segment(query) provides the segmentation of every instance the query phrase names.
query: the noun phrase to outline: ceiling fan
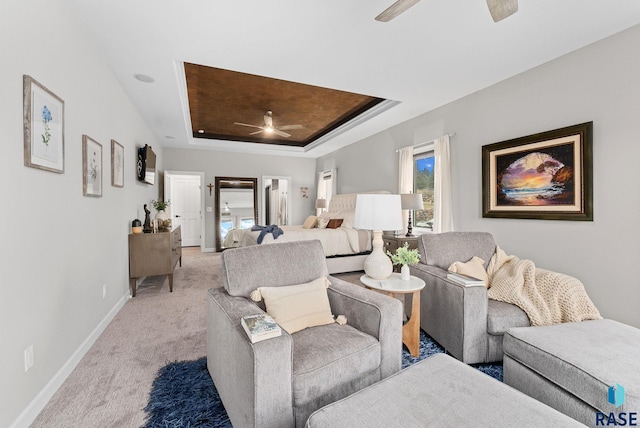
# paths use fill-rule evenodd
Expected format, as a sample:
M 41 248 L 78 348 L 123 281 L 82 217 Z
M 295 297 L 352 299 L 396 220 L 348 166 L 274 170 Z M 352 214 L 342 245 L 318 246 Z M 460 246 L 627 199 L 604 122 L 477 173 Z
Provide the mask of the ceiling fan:
M 490 12 L 495 23 L 498 22 L 517 12 L 518 8 L 518 0 L 486 0 Z M 417 3 L 420 0 L 398 0 L 377 16 L 375 19 L 382 22 L 387 22 L 393 19 Z
M 301 125 L 286 125 L 276 128 L 273 123 L 272 111 L 267 111 L 264 116 L 264 125 L 261 126 L 257 125 L 242 123 L 238 122 L 234 122 L 235 125 L 239 125 L 244 126 L 255 128 L 259 128 L 259 130 L 251 133 L 248 135 L 254 135 L 263 132 L 267 134 L 273 133 L 283 137 L 287 138 L 291 136 L 290 134 L 282 131 L 288 130 L 299 129 L 304 127 Z

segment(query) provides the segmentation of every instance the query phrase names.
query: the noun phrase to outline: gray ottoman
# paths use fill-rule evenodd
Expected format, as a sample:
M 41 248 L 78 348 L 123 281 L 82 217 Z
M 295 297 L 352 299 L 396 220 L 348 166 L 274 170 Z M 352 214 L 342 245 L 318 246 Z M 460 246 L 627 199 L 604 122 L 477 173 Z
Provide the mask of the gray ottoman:
M 596 426 L 597 411 L 605 414 L 627 412 L 640 412 L 640 330 L 612 320 L 595 320 L 576 323 L 567 323 L 550 326 L 515 328 L 508 330 L 504 337 L 504 379 L 505 383 L 587 425 Z M 624 387 L 624 404 L 617 408 L 608 402 L 608 391 L 615 383 Z
M 308 418 L 306 428 L 365 427 L 486 427 L 570 427 L 583 425 L 572 419 L 475 369 L 468 366 L 445 354 L 436 354 L 373 385 L 318 410 Z

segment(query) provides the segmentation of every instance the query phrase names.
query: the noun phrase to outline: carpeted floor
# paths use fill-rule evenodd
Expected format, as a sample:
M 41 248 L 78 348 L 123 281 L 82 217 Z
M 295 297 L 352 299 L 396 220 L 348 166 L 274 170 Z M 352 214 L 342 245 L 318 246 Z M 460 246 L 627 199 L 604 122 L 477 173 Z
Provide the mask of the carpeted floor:
M 172 363 L 160 369 L 153 385 L 148 405 L 145 409 L 148 415 L 145 428 L 184 428 L 188 427 L 229 428 L 231 424 L 206 367 L 206 357 L 193 361 L 184 361 Z M 432 355 L 445 352 L 443 348 L 421 330 L 420 345 L 420 357 L 412 357 L 407 350 L 403 347 L 402 367 L 405 368 Z M 503 380 L 502 364 L 481 364 L 474 367 L 499 380 Z

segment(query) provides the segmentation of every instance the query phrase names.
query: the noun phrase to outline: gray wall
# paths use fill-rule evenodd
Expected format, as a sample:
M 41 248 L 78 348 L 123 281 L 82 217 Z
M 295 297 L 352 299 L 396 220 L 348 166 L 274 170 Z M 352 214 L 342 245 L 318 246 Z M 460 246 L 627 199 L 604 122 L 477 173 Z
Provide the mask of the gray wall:
M 214 183 L 216 176 L 247 177 L 254 177 L 258 179 L 258 187 L 261 188 L 261 179 L 263 175 L 270 176 L 288 176 L 292 178 L 289 200 L 292 210 L 292 224 L 302 224 L 307 216 L 314 213 L 315 197 L 315 160 L 306 158 L 245 154 L 207 150 L 190 150 L 166 148 L 164 152 L 164 170 L 177 171 L 205 172 L 205 184 Z M 214 213 L 205 211 L 205 248 L 210 249 L 215 249 L 214 224 Z M 209 189 L 204 186 L 205 196 L 205 206 L 214 207 L 214 193 L 209 197 Z M 302 186 L 309 188 L 309 198 L 302 198 L 299 191 Z M 261 213 L 262 196 L 258 193 L 258 206 Z
M 0 426 L 7 427 L 25 410 L 27 415 L 38 409 L 28 403 L 43 403 L 73 367 L 72 361 L 77 361 L 128 296 L 128 262 L 127 239 L 131 220 L 142 215 L 142 205 L 158 197 L 158 187 L 138 183 L 135 178 L 135 147 L 147 143 L 155 147 L 162 168 L 162 151 L 156 148 L 151 132 L 118 83 L 91 45 L 63 0 L 34 1 L 4 1 L 0 15 L 0 51 L 3 57 L 0 72 L 0 134 L 2 145 L 0 160 L 0 181 L 2 200 L 1 220 L 3 231 L 0 265 L 2 292 L 0 299 Z M 29 74 L 65 101 L 65 173 L 58 174 L 23 166 L 22 97 L 22 74 Z M 103 194 L 101 198 L 84 197 L 82 193 L 82 134 L 87 134 L 103 146 Z M 117 188 L 110 186 L 110 142 L 111 138 L 123 145 L 125 154 L 125 187 Z M 35 364 L 27 373 L 24 369 L 23 352 L 31 344 L 34 348 Z M 103 299 L 102 288 L 106 283 L 108 295 Z
M 640 57 L 637 52 L 640 41 L 640 25 L 624 32 L 456 101 L 317 160 L 317 170 L 324 170 L 328 165 L 337 167 L 339 172 L 338 186 L 340 192 L 373 190 L 381 188 L 397 191 L 397 148 L 429 140 L 449 132 L 457 133 L 451 141 L 454 219 L 456 230 L 481 230 L 493 233 L 498 243 L 507 253 L 534 260 L 538 266 L 570 274 L 582 280 L 591 298 L 604 316 L 640 327 L 640 281 L 633 268 L 640 257 L 638 222 L 640 218 L 640 192 L 636 189 L 640 143 Z M 483 145 L 588 121 L 594 121 L 594 222 L 579 222 L 482 218 L 481 149 Z

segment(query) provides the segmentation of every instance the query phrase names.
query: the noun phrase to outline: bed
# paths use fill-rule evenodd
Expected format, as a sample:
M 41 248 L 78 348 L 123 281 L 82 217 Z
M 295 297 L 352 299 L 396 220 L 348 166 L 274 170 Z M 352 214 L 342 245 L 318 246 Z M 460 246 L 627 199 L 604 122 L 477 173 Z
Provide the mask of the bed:
M 330 273 L 335 273 L 355 271 L 363 269 L 365 259 L 372 249 L 371 231 L 353 228 L 353 221 L 355 209 L 356 194 L 343 194 L 334 196 L 330 201 L 328 211 L 319 216 L 318 221 L 322 227 L 306 228 L 301 225 L 281 226 L 283 234 L 275 238 L 270 232 L 263 236 L 261 245 L 275 243 L 317 239 L 321 241 Z M 244 230 L 239 239 L 238 246 L 244 246 L 257 245 L 260 231 Z M 337 228 L 323 227 L 323 223 L 333 219 L 343 221 Z

